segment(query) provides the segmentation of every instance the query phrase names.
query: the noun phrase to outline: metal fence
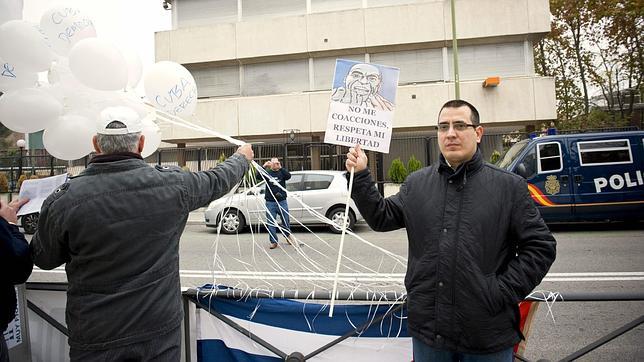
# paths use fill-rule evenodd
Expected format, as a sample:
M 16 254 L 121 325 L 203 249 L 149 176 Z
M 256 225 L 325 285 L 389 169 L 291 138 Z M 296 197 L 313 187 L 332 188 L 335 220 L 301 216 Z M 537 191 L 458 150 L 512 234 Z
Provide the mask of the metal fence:
M 384 315 L 375 318 L 365 325 L 357 327 L 344 335 L 337 338 L 306 356 L 298 352 L 288 354 L 272 346 L 270 341 L 265 341 L 258 337 L 251 331 L 207 307 L 205 309 L 215 317 L 221 320 L 254 342 L 274 353 L 281 360 L 293 362 L 305 361 L 307 359 L 337 345 L 349 337 L 358 334 L 402 307 L 406 300 L 398 304 L 398 308 L 393 308 Z M 307 295 L 307 300 L 325 301 L 331 299 L 330 292 L 312 292 L 284 291 L 283 292 L 254 290 L 224 289 L 211 292 L 214 298 L 240 299 L 249 298 L 273 298 L 277 295 L 287 299 L 300 299 Z M 182 343 L 184 350 L 182 361 L 192 361 L 198 358 L 192 354 L 192 344 L 196 342 L 191 327 L 196 321 L 191 313 L 191 304 L 196 308 L 204 308 L 196 299 L 198 290 L 193 288 L 182 292 L 183 308 L 183 330 Z M 556 302 L 615 302 L 638 301 L 644 300 L 644 294 L 640 291 L 623 292 L 566 293 L 557 297 Z M 637 318 L 602 336 L 591 343 L 582 347 L 567 355 L 558 357 L 558 361 L 573 361 L 586 356 L 596 349 L 614 341 L 619 337 L 638 327 L 644 323 L 644 315 L 639 315 Z M 68 337 L 68 330 L 65 326 L 32 301 L 27 300 L 28 308 L 63 335 Z M 27 282 L 27 290 L 42 290 L 63 292 L 67 290 L 67 283 Z M 368 302 L 378 299 L 381 295 L 369 295 L 369 293 L 353 293 L 344 295 L 339 292 L 338 300 L 364 301 Z M 515 360 L 528 361 L 523 355 L 515 354 Z M 525 301 L 544 302 L 540 299 L 527 297 Z M 388 299 L 397 299 L 399 295 L 388 295 Z M 530 341 L 532 345 L 539 341 Z M 548 361 L 541 358 L 539 361 Z
M 339 146 L 316 142 L 295 142 L 293 143 L 263 143 L 253 145 L 256 160 L 260 165 L 274 157 L 280 158 L 287 169 L 294 171 L 299 170 L 344 170 L 344 160 L 349 147 Z M 59 160 L 51 156 L 44 150 L 29 150 L 27 154 L 14 150 L 0 152 L 0 179 L 2 174 L 7 178 L 8 190 L 3 190 L 0 181 L 0 192 L 13 191 L 18 190 L 20 174 L 30 179 L 34 175 L 41 177 L 57 175 L 67 172 L 74 176 L 80 173 L 87 165 L 91 157 L 88 156 L 78 160 L 68 161 Z M 436 133 L 422 135 L 393 137 L 388 154 L 369 152 L 369 157 L 375 165 L 375 178 L 378 183 L 389 182 L 388 172 L 393 160 L 399 157 L 405 165 L 412 156 L 419 160 L 423 167 L 438 162 L 440 153 Z M 222 146 L 160 149 L 144 160 L 150 164 L 178 166 L 191 171 L 198 171 L 210 169 L 236 151 L 236 145 Z M 479 147 L 485 160 L 489 160 L 495 151 L 501 153 L 515 143 L 532 135 L 519 131 L 508 133 L 484 134 Z M 624 131 L 637 130 L 637 126 L 608 129 L 590 129 L 560 132 L 558 133 Z

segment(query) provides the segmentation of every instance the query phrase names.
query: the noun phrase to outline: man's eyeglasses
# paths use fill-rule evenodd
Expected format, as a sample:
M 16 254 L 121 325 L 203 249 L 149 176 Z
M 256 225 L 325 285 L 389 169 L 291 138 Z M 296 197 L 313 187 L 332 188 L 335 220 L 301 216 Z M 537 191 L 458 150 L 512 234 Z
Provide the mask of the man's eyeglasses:
M 468 124 L 464 122 L 456 122 L 450 123 L 444 122 L 446 123 L 438 123 L 437 128 L 438 132 L 444 133 L 449 131 L 451 125 L 455 131 L 460 132 L 464 131 L 469 127 L 475 128 L 476 130 L 477 126 L 472 124 Z

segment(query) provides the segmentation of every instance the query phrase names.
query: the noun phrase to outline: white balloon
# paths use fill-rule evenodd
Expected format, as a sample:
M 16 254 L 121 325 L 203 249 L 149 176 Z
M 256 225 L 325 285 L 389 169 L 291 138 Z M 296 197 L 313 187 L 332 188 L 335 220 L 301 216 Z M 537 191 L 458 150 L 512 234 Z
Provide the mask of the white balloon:
M 39 131 L 47 127 L 59 117 L 62 112 L 62 104 L 53 97 L 40 89 L 32 88 L 27 88 L 9 92 L 0 97 L 0 121 L 8 128 L 15 132 L 30 133 Z
M 128 69 L 128 77 L 127 88 L 135 88 L 139 82 L 141 78 L 142 74 L 142 62 L 137 52 L 129 48 L 120 47 L 120 49 L 126 60 L 127 65 Z
M 8 21 L 12 20 L 21 19 L 23 10 L 23 0 L 4 0 L 0 2 L 0 25 Z
M 91 88 L 102 90 L 117 90 L 126 88 L 128 80 L 128 72 L 126 60 L 119 50 L 113 43 L 97 38 L 87 38 L 80 41 L 72 47 L 69 53 L 69 65 L 70 69 L 76 78 L 83 84 Z
M 0 59 L 0 91 L 4 92 L 26 88 L 35 86 L 38 80 L 38 76 L 37 72 L 29 71 L 20 68 L 16 69 L 14 65 Z
M 40 30 L 37 25 L 21 20 L 12 20 L 5 23 L 0 26 L 0 56 L 7 62 L 21 69 L 39 72 L 40 71 L 46 71 L 54 58 L 48 39 Z
M 48 152 L 53 156 L 62 160 L 73 160 L 81 158 L 93 151 L 92 137 L 96 134 L 95 122 L 92 121 L 80 115 L 69 114 L 58 118 L 56 122 L 46 128 L 43 134 L 43 143 Z
M 67 55 L 72 47 L 79 41 L 86 38 L 96 37 L 96 31 L 92 20 L 84 15 L 77 9 L 69 7 L 55 7 L 46 11 L 42 16 L 40 22 L 40 26 L 45 35 L 49 38 L 53 50 L 60 55 Z
M 144 148 L 141 154 L 143 158 L 145 158 L 153 154 L 158 148 L 161 142 L 161 132 L 159 127 L 150 117 L 142 119 L 143 127 L 142 133 L 145 137 Z
M 156 108 L 177 116 L 189 116 L 194 114 L 197 102 L 197 88 L 193 77 L 189 71 L 184 67 L 177 63 L 169 61 L 161 61 L 151 66 L 144 74 L 144 86 L 146 97 L 151 104 Z

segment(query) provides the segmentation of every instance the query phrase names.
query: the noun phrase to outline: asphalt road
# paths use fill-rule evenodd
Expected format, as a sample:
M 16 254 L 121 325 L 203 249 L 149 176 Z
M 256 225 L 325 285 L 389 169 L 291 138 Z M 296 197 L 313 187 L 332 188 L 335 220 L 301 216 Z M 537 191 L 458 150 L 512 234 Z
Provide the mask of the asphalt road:
M 195 223 L 187 226 L 181 240 L 181 261 L 182 287 L 193 287 L 213 282 L 213 256 L 215 252 L 224 257 L 219 258 L 227 271 L 261 270 L 270 272 L 275 280 L 235 279 L 242 284 L 260 288 L 271 287 L 275 289 L 311 288 L 310 270 L 301 265 L 320 265 L 332 276 L 336 260 L 334 249 L 339 245 L 340 236 L 329 232 L 324 228 L 314 228 L 315 235 L 302 228 L 294 229 L 305 253 L 298 253 L 295 248 L 282 242 L 277 250 L 268 250 L 267 233 L 217 236 L 216 230 Z M 549 273 L 537 290 L 558 292 L 565 296 L 571 293 L 617 293 L 633 291 L 644 292 L 644 225 L 632 225 L 610 224 L 606 225 L 582 225 L 556 226 L 552 228 L 558 243 L 557 258 Z M 530 360 L 557 360 L 564 357 L 642 315 L 644 301 L 616 302 L 555 302 L 550 316 L 545 303 L 541 303 L 533 321 L 525 355 Z M 391 280 L 400 280 L 404 271 L 403 267 L 380 251 L 352 237 L 347 237 L 344 244 L 343 255 L 349 256 L 354 262 L 344 260 L 345 264 L 353 267 L 340 269 L 345 273 L 377 271 L 391 274 Z M 644 361 L 644 326 L 640 326 L 583 357 L 582 361 Z M 407 252 L 405 230 L 382 233 L 373 232 L 365 224 L 358 224 L 355 230 L 357 234 L 374 245 L 405 257 Z M 35 271 L 30 281 L 65 281 L 64 271 L 59 269 L 52 272 Z M 330 280 L 320 281 L 320 285 L 329 286 Z M 227 281 L 218 274 L 216 281 L 223 282 Z M 250 248 L 254 236 L 256 247 Z M 312 259 L 303 261 L 303 254 Z M 314 273 L 319 277 L 325 273 Z M 223 270 L 219 263 L 217 270 Z

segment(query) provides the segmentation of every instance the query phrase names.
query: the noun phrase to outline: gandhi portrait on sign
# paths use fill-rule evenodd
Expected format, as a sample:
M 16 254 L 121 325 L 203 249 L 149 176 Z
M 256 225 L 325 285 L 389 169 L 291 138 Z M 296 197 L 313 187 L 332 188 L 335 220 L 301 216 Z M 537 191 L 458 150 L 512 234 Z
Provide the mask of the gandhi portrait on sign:
M 344 79 L 344 87 L 339 87 L 334 89 L 332 95 L 332 101 L 359 106 L 373 108 L 380 110 L 393 111 L 394 104 L 379 94 L 382 84 L 382 75 L 378 67 L 370 64 L 359 63 L 352 66 Z

